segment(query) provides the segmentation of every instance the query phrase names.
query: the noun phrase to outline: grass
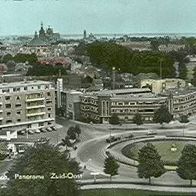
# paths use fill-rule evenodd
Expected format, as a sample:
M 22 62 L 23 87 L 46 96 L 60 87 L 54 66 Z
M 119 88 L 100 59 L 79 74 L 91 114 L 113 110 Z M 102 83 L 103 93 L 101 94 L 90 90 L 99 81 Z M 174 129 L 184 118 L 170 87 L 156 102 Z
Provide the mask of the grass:
M 136 190 L 118 189 L 102 189 L 98 190 L 89 190 L 81 191 L 80 195 L 78 196 L 164 196 L 162 195 L 171 196 L 189 196 L 189 195 L 191 196 L 193 194 L 183 193 L 178 193 L 164 192 L 160 192 Z
M 166 165 L 176 165 L 181 155 L 181 152 L 186 144 L 191 142 L 181 141 L 171 140 L 168 140 L 164 141 L 153 141 L 149 142 L 151 143 L 155 146 L 163 160 Z M 138 158 L 138 153 L 141 148 L 145 145 L 146 145 L 146 142 L 138 142 L 140 143 L 135 143 L 131 145 L 128 145 L 122 149 L 122 153 L 129 158 L 131 158 L 137 160 Z M 178 149 L 174 152 L 171 151 L 171 148 L 172 144 L 175 144 L 177 148 Z

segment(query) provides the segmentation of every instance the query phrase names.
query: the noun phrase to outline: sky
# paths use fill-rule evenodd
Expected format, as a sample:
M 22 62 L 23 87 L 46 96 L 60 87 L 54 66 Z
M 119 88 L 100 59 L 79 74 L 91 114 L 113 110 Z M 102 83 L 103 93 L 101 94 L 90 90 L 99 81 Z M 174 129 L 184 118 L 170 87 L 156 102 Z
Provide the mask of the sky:
M 85 28 L 87 32 L 98 33 L 175 33 L 196 33 L 196 0 L 0 0 L 0 35 L 33 35 L 35 30 L 39 30 L 41 20 L 46 28 L 49 24 L 57 32 L 64 34 L 81 34 Z

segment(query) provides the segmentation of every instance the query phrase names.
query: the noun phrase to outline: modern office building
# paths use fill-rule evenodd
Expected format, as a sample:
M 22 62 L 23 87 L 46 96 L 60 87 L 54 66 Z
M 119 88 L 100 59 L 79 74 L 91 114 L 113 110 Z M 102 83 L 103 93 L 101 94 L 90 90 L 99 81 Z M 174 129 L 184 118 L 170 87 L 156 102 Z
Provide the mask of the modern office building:
M 44 128 L 54 127 L 55 119 L 55 91 L 51 83 L 46 81 L 21 81 L 23 82 L 9 83 L 1 83 L 0 86 L 0 129 L 21 130 L 28 130 L 35 131 Z
M 117 114 L 119 118 L 122 122 L 132 122 L 133 118 L 136 113 L 140 113 L 144 121 L 148 122 L 152 122 L 154 113 L 162 105 L 167 105 L 169 112 L 173 115 L 174 119 L 178 118 L 182 115 L 193 115 L 196 111 L 196 88 L 182 89 L 177 88 L 175 89 L 171 89 L 160 94 L 156 94 L 151 92 L 149 88 L 133 88 L 131 89 L 105 90 L 96 92 L 86 93 L 80 96 L 80 114 L 82 120 L 90 121 L 100 123 L 107 123 L 112 114 Z

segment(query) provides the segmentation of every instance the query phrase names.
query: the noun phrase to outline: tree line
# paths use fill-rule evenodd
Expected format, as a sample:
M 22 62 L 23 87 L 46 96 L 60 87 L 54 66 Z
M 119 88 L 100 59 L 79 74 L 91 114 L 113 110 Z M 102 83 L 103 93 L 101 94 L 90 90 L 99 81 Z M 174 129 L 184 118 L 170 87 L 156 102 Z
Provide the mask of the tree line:
M 91 44 L 87 45 L 87 53 L 89 56 L 92 63 L 96 66 L 100 68 L 103 68 L 107 70 L 112 70 L 113 66 L 114 67 L 121 72 L 126 72 L 135 74 L 142 73 L 148 73 L 152 72 L 158 74 L 159 76 L 160 72 L 160 60 L 162 63 L 162 76 L 165 77 L 175 77 L 174 59 L 170 56 L 166 54 L 160 52 L 148 51 L 138 52 L 140 51 L 133 51 L 121 46 L 114 43 L 106 42 L 98 42 L 98 41 Z

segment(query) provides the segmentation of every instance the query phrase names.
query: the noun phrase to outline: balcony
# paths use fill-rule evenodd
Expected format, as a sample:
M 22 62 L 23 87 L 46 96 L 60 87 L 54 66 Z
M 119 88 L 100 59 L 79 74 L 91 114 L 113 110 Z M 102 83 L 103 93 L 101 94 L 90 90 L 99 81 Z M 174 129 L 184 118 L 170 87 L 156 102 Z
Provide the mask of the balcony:
M 40 116 L 45 115 L 47 113 L 45 112 L 37 112 L 33 113 L 30 113 L 26 115 L 27 117 Z
M 34 105 L 30 106 L 26 106 L 27 111 L 28 110 L 31 109 L 44 108 L 45 108 L 45 105 Z
M 44 100 L 46 98 L 42 97 L 33 97 L 31 98 L 26 98 L 26 102 L 40 101 Z

